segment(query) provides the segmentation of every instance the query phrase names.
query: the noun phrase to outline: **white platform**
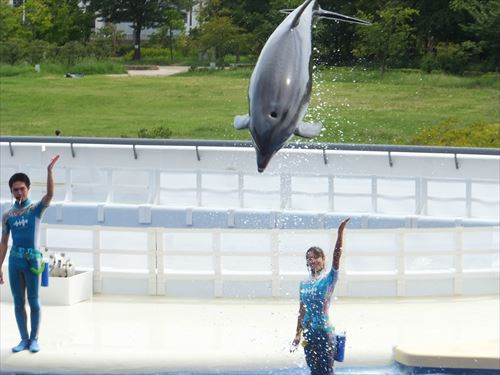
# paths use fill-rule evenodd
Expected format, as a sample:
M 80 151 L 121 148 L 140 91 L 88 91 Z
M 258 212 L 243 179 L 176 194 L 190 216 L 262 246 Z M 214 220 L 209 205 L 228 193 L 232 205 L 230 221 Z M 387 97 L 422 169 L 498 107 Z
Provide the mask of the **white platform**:
M 289 343 L 293 339 L 298 305 L 298 301 L 268 300 L 175 300 L 162 297 L 122 297 L 101 295 L 89 301 L 66 307 L 44 306 L 40 337 L 41 351 L 35 355 L 28 352 L 12 354 L 10 348 L 19 341 L 12 303 L 0 302 L 0 325 L 1 371 L 17 370 L 47 372 L 106 373 L 139 373 L 159 371 L 258 370 L 284 368 L 296 368 L 304 365 L 303 352 L 289 353 Z M 500 303 L 498 295 L 484 297 L 396 299 L 341 299 L 333 301 L 331 313 L 338 329 L 346 329 L 348 333 L 346 359 L 340 366 L 384 365 L 393 361 L 393 346 L 426 348 L 431 341 L 436 349 L 431 355 L 435 357 L 451 349 L 451 344 L 469 348 L 469 362 L 474 363 L 474 351 L 482 345 L 498 345 L 500 337 Z

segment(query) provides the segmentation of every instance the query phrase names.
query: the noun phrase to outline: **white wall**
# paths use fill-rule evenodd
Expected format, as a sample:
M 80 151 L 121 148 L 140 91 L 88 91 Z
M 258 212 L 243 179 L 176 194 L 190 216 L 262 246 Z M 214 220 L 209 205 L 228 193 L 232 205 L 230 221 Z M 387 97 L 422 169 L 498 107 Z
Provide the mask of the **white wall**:
M 61 202 L 146 205 L 168 207 L 196 207 L 257 210 L 330 212 L 435 217 L 483 219 L 498 222 L 500 213 L 500 194 L 499 181 L 500 161 L 498 156 L 458 155 L 457 160 L 450 154 L 391 153 L 391 166 L 387 152 L 333 151 L 284 149 L 276 155 L 263 175 L 256 172 L 255 153 L 249 148 L 212 147 L 164 146 L 137 146 L 134 153 L 132 146 L 92 145 L 75 144 L 72 150 L 68 144 L 13 144 L 13 157 L 7 143 L 0 143 L 1 171 L 0 201 L 10 200 L 7 181 L 12 173 L 22 170 L 29 174 L 34 181 L 33 194 L 39 197 L 43 194 L 45 186 L 45 168 L 52 154 L 60 154 L 61 158 L 54 170 L 57 184 L 55 201 Z

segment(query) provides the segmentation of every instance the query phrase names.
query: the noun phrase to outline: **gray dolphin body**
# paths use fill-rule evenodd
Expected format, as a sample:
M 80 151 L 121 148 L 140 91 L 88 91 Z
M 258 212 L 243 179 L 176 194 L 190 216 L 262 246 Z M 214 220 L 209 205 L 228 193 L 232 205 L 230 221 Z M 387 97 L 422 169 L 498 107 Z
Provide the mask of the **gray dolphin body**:
M 326 18 L 354 23 L 369 24 L 368 22 L 321 9 L 315 0 L 307 0 L 294 10 L 284 10 L 289 14 L 268 39 L 262 50 L 250 80 L 248 95 L 249 105 L 249 115 L 235 116 L 234 125 L 236 129 L 249 129 L 253 139 L 253 144 L 256 150 L 258 171 L 263 172 L 272 157 L 294 134 L 302 137 L 311 138 L 320 134 L 322 123 L 306 123 L 302 121 L 307 110 L 311 95 L 312 79 L 312 29 L 314 17 Z

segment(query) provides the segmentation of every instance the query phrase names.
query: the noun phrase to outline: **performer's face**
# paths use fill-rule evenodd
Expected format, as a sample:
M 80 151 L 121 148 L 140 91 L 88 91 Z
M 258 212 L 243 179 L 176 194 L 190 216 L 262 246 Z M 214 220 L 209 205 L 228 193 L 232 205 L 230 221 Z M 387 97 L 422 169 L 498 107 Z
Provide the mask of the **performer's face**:
M 313 274 L 321 271 L 324 267 L 325 260 L 324 259 L 321 255 L 313 251 L 309 251 L 306 255 L 306 260 L 307 266 Z
M 17 181 L 12 184 L 11 192 L 15 200 L 19 202 L 22 202 L 28 199 L 29 193 L 29 189 L 24 182 L 18 181 Z

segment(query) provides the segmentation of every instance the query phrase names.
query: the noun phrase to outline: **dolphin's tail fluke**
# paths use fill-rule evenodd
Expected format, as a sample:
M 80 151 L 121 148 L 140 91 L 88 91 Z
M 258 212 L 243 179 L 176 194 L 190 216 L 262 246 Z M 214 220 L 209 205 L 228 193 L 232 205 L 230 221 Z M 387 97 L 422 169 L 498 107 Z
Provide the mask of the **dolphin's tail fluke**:
M 367 21 L 348 16 L 344 15 L 338 13 L 325 10 L 319 8 L 314 12 L 314 16 L 321 18 L 324 18 L 339 21 L 360 24 L 367 25 L 371 25 L 371 23 Z

